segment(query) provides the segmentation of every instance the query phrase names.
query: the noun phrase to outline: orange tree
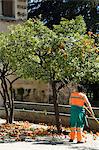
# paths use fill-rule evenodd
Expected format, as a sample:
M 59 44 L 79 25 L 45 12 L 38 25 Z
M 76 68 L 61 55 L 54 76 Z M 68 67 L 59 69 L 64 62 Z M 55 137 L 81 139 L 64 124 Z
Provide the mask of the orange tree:
M 59 115 L 57 97 L 56 80 L 58 80 L 63 74 L 63 67 L 64 61 L 63 52 L 61 52 L 61 44 L 62 38 L 59 38 L 54 32 L 43 25 L 43 23 L 38 20 L 34 20 L 32 21 L 28 20 L 27 22 L 23 23 L 23 25 L 19 25 L 15 27 L 12 27 L 9 33 L 8 37 L 8 41 L 6 44 L 6 56 L 5 56 L 8 61 L 10 61 L 10 65 L 16 70 L 16 74 L 19 75 L 23 76 L 24 78 L 28 78 L 50 82 L 51 86 L 52 86 L 53 100 L 55 111 L 56 120 L 56 124 L 59 132 L 60 130 Z
M 93 35 L 96 37 L 91 36 L 87 34 L 86 29 L 86 25 L 84 21 L 82 16 L 78 16 L 74 21 L 74 19 L 70 20 L 70 21 L 66 19 L 62 19 L 59 25 L 54 25 L 54 29 L 53 30 L 59 37 L 61 36 L 65 38 L 66 39 L 67 37 L 67 40 L 63 42 L 64 46 L 64 53 L 67 54 L 66 61 L 67 59 L 67 63 L 64 69 L 65 71 L 65 75 L 71 80 L 73 80 L 77 82 L 90 83 L 99 82 L 99 73 L 98 71 L 99 67 L 99 63 L 98 58 L 99 60 L 98 52 L 99 44 L 98 46 L 99 36 L 97 35 Z
M 0 36 L 0 88 L 1 86 L 0 90 L 0 94 L 2 98 L 5 109 L 6 117 L 6 122 L 8 123 L 12 123 L 13 121 L 13 116 L 14 118 L 13 113 L 14 113 L 13 110 L 13 106 L 14 108 L 13 104 L 15 97 L 15 92 L 13 88 L 13 83 L 20 77 L 15 77 L 15 73 L 16 69 L 13 69 L 11 65 L 10 64 L 9 60 L 7 58 L 7 50 L 9 50 L 9 51 L 11 50 L 7 49 L 6 44 L 7 46 L 8 36 L 8 35 L 4 33 L 5 34 L 1 33 Z M 12 76 L 13 78 L 10 77 Z
M 58 109 L 57 94 L 57 80 L 61 80 L 61 79 L 65 78 L 70 81 L 76 81 L 77 83 L 85 80 L 88 81 L 94 81 L 99 80 L 99 75 L 98 71 L 99 67 L 97 62 L 96 64 L 97 53 L 95 53 L 94 44 L 94 40 L 86 34 L 86 26 L 82 17 L 80 16 L 75 19 L 71 20 L 62 19 L 59 25 L 54 26 L 53 30 L 50 30 L 48 27 L 44 26 L 42 22 L 38 20 L 29 20 L 22 24 L 11 28 L 7 38 L 8 38 L 7 42 L 3 48 L 7 50 L 5 55 L 6 61 L 8 60 L 11 66 L 15 71 L 16 69 L 16 74 L 19 75 L 23 76 L 24 78 L 28 78 L 50 82 L 51 86 L 52 86 L 53 96 L 53 100 L 55 111 L 57 129 L 60 131 L 59 113 Z

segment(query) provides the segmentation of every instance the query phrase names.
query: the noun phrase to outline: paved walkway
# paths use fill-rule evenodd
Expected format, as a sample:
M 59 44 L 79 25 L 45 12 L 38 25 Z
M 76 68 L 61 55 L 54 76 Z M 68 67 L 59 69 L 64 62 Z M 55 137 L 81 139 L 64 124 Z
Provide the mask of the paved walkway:
M 91 136 L 87 141 L 86 143 L 82 144 L 76 144 L 75 142 L 73 143 L 69 143 L 67 139 L 64 143 L 65 144 L 55 144 L 57 145 L 49 144 L 42 144 L 30 142 L 22 142 L 6 143 L 0 143 L 0 150 L 99 150 L 99 137 L 95 140 L 91 139 L 93 138 Z
M 56 144 L 55 146 L 55 143 L 49 144 L 48 143 L 46 144 L 42 143 L 44 144 L 40 144 L 39 142 L 34 143 L 36 142 L 21 142 L 5 143 L 0 143 L 0 150 L 99 150 L 99 136 L 94 140 L 92 135 L 90 134 L 88 134 L 87 137 L 87 139 L 86 143 L 81 144 L 77 144 L 76 141 L 73 143 L 69 143 L 68 140 L 69 140 L 68 138 L 64 139 L 64 142 L 60 144 Z M 4 123 L 4 120 L 0 119 L 0 123 Z
M 4 143 L 0 144 L 0 150 L 99 150 L 99 143 L 95 142 L 83 144 L 74 144 L 68 143 L 68 142 L 63 145 L 63 144 L 52 145 L 40 144 L 34 144 L 31 142 L 16 142 L 14 143 Z

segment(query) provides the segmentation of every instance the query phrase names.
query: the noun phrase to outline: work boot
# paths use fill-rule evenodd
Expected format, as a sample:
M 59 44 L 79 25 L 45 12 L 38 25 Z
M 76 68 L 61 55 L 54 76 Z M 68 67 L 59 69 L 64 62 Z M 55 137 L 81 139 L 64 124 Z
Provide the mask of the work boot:
M 70 138 L 69 142 L 73 142 L 72 138 L 71 140 Z
M 77 141 L 77 144 L 84 143 L 83 141 Z

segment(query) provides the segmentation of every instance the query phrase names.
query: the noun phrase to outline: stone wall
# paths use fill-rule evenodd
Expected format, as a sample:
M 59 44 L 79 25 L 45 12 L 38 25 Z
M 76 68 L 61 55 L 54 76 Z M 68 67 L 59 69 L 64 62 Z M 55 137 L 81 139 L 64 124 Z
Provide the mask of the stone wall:
M 53 112 L 47 112 L 47 113 L 40 111 L 24 110 L 20 109 L 22 110 L 15 109 L 14 112 L 14 119 L 20 121 L 20 120 L 32 122 L 37 124 L 38 123 L 44 123 L 49 125 L 54 124 L 55 124 L 55 113 Z M 70 119 L 70 114 L 68 114 L 60 113 L 60 116 L 61 124 L 66 127 L 69 127 L 70 123 L 69 125 Z M 97 122 L 91 117 L 88 117 L 88 121 L 90 129 L 92 129 L 96 131 L 99 131 L 99 126 Z M 0 116 L 1 118 L 5 118 L 5 110 L 0 108 Z
M 7 20 L 0 20 L 0 32 L 8 32 L 8 27 L 11 25 L 15 25 L 19 23 L 21 23 L 21 21 L 17 21 Z
M 13 83 L 13 88 L 15 92 L 15 100 L 17 101 L 28 102 L 45 103 L 53 103 L 52 94 L 52 90 L 49 84 L 50 83 L 46 83 L 43 81 L 31 80 L 19 79 Z M 64 88 L 66 89 L 60 90 L 60 92 L 58 92 L 58 103 L 63 104 L 68 104 L 69 94 L 70 90 L 69 92 L 68 88 Z M 0 99 L 0 106 L 4 105 L 3 104 L 3 101 L 1 97 Z M 9 79 L 12 80 L 16 78 L 16 76 L 10 76 Z
M 48 93 L 49 89 L 47 88 L 49 88 L 48 84 L 41 81 L 29 80 L 20 79 L 18 80 L 13 84 L 13 88 L 15 89 L 16 96 L 16 100 L 23 101 L 39 102 L 48 102 Z

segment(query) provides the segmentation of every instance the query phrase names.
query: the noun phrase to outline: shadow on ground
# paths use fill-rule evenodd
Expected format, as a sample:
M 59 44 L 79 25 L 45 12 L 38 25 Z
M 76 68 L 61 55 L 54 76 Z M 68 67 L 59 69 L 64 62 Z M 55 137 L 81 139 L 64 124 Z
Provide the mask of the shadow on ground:
M 46 145 L 44 144 L 49 145 L 62 145 L 63 147 L 63 145 L 68 147 L 69 149 L 80 150 L 99 150 L 99 148 L 93 148 L 92 146 L 92 148 L 87 145 L 85 147 L 86 142 L 83 146 L 83 144 L 71 143 L 67 142 L 69 141 L 63 142 L 59 142 L 45 141 L 36 141 L 31 144 L 42 144 Z

